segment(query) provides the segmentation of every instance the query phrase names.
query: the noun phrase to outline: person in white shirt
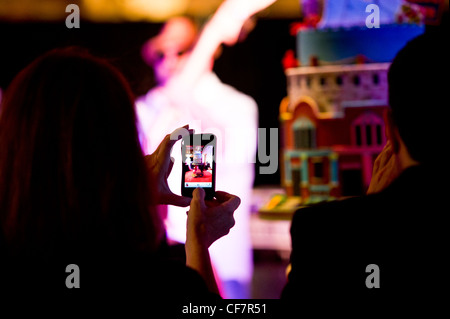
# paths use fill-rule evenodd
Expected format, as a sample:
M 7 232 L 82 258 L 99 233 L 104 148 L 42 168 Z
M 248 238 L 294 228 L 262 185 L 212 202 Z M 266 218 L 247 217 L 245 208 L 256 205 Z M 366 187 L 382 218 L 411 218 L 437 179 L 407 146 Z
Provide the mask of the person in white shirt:
M 276 0 L 252 0 L 248 1 L 228 0 L 222 4 L 197 38 L 197 29 L 192 20 L 184 17 L 173 18 L 166 23 L 159 34 L 144 44 L 142 54 L 145 61 L 153 67 L 158 86 L 136 101 L 136 105 L 139 122 L 141 144 L 145 153 L 152 153 L 157 147 L 156 143 L 162 139 L 168 130 L 188 124 L 198 133 L 214 133 L 217 137 L 217 156 L 216 187 L 238 195 L 242 200 L 241 205 L 235 214 L 236 225 L 227 237 L 216 242 L 210 249 L 217 276 L 222 283 L 224 298 L 249 298 L 253 265 L 249 223 L 250 213 L 250 199 L 254 176 L 254 166 L 257 143 L 257 130 L 258 112 L 256 103 L 252 98 L 223 83 L 212 71 L 215 52 L 223 44 L 234 44 L 238 38 L 245 21 L 255 13 L 274 2 Z M 166 223 L 168 238 L 180 242 L 185 242 L 186 226 L 186 211 L 176 207 L 169 207 Z M 169 178 L 169 184 L 172 191 L 179 194 L 181 190 L 181 148 L 178 143 L 172 150 L 172 157 L 176 160 Z

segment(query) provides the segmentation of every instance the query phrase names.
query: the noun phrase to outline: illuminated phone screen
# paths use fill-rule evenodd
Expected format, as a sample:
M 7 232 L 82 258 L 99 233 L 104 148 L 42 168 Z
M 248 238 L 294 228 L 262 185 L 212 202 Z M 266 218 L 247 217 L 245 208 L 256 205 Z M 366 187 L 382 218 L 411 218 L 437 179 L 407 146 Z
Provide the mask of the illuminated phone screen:
M 194 145 L 187 145 L 186 150 L 184 166 L 183 173 L 184 171 L 184 187 L 191 188 L 195 188 L 199 187 L 206 188 L 206 187 L 211 188 L 213 180 L 213 146 L 209 145 L 205 146 L 201 145 L 192 146 Z
M 204 189 L 208 198 L 212 198 L 215 190 L 215 147 L 216 143 L 215 136 L 211 134 L 195 134 L 184 138 L 182 146 L 182 157 L 183 161 L 182 166 L 182 194 L 185 196 L 192 196 L 192 191 L 196 188 L 200 187 Z

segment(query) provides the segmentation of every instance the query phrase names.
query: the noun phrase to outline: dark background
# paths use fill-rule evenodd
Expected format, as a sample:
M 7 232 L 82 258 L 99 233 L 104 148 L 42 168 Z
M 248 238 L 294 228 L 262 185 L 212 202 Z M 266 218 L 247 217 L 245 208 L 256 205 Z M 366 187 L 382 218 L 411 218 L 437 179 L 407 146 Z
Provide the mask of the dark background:
M 146 23 L 99 24 L 82 21 L 79 29 L 68 29 L 63 21 L 56 23 L 12 23 L 0 22 L 0 87 L 5 89 L 16 74 L 39 55 L 53 48 L 74 45 L 86 47 L 94 54 L 104 57 L 120 69 L 128 80 L 136 97 L 145 94 L 155 83 L 151 68 L 144 63 L 140 56 L 141 45 L 148 39 L 158 33 L 162 24 Z M 278 109 L 281 99 L 286 96 L 286 80 L 281 61 L 286 50 L 295 48 L 295 37 L 289 35 L 289 27 L 293 20 L 279 19 L 260 19 L 256 27 L 249 35 L 245 42 L 239 43 L 232 47 L 224 47 L 221 55 L 216 62 L 214 70 L 222 81 L 253 97 L 257 102 L 259 109 L 259 128 L 268 128 L 279 127 L 278 118 Z M 260 164 L 256 163 L 255 185 L 272 184 L 280 184 L 280 172 L 270 175 L 262 175 L 258 173 Z

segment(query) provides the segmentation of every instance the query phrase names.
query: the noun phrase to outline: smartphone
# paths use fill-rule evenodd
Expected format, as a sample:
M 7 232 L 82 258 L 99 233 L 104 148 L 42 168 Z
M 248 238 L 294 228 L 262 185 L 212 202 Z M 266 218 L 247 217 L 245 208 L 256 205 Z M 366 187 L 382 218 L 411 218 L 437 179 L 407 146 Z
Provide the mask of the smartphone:
M 191 197 L 194 189 L 199 187 L 203 188 L 206 194 L 205 199 L 213 199 L 215 194 L 216 164 L 216 136 L 209 133 L 205 133 L 203 134 L 193 134 L 183 137 L 182 142 L 182 182 L 181 184 L 183 196 Z

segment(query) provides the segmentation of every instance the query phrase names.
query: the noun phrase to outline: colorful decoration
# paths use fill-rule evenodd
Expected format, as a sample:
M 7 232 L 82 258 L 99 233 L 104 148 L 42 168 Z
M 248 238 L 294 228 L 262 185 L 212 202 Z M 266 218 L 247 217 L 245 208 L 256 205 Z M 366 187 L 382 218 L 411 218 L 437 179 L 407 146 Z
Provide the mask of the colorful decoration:
M 291 197 L 300 205 L 347 196 L 358 195 L 365 192 L 370 182 L 374 160 L 386 143 L 383 113 L 388 106 L 387 85 L 387 73 L 391 60 L 406 42 L 424 32 L 424 27 L 420 23 L 421 16 L 414 6 L 404 6 L 402 0 L 376 2 L 381 14 L 381 28 L 368 28 L 365 24 L 367 1 L 351 0 L 323 1 L 323 8 L 318 7 L 319 1 L 303 0 L 304 21 L 291 26 L 297 37 L 297 57 L 300 67 L 295 67 L 291 52 L 287 52 L 283 60 L 287 81 L 288 96 L 280 103 L 280 118 L 282 133 L 282 184 L 286 191 L 287 198 L 282 200 L 277 196 L 264 208 L 268 211 L 280 210 Z M 402 11 L 409 22 L 419 22 L 416 24 L 397 24 L 395 13 Z
M 386 141 L 384 133 L 383 110 L 387 107 L 387 71 L 390 63 L 362 64 L 335 66 L 303 67 L 287 70 L 288 88 L 288 97 L 281 103 L 280 113 L 283 141 L 283 184 L 288 195 L 299 196 L 303 198 L 318 197 L 324 200 L 345 195 L 355 195 L 364 191 L 370 183 L 373 161 L 383 147 Z

